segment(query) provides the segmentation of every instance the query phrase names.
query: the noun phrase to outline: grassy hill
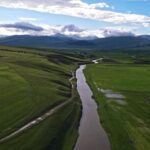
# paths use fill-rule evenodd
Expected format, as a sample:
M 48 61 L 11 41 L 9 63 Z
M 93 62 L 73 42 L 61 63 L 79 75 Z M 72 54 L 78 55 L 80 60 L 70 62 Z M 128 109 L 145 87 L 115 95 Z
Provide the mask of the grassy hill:
M 0 150 L 14 150 L 18 149 L 21 150 L 34 149 L 38 150 L 49 149 L 71 149 L 73 146 L 77 136 L 78 118 L 79 120 L 81 107 L 78 95 L 76 92 L 76 89 L 71 89 L 72 86 L 69 80 L 72 76 L 72 72 L 74 72 L 77 66 L 82 60 L 75 55 L 59 54 L 53 51 L 46 52 L 38 50 L 10 47 L 0 47 L 0 115 L 0 139 L 1 139 L 16 131 L 24 125 L 31 121 L 50 110 L 63 103 L 70 100 L 71 101 L 61 108 L 53 115 L 37 125 L 29 129 L 28 129 L 12 138 L 1 143 L 0 144 Z M 66 145 L 65 143 L 69 141 Z

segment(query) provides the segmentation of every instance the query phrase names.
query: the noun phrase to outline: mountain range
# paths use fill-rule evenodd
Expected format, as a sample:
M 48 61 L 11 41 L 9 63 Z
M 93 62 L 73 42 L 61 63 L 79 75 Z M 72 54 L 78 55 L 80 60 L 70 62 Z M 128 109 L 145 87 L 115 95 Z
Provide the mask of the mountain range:
M 18 46 L 27 47 L 45 48 L 49 48 L 68 49 L 85 49 L 104 50 L 117 50 L 136 49 L 150 49 L 150 37 L 149 35 L 135 36 L 125 36 L 115 37 L 99 38 L 83 40 L 81 39 L 68 37 L 63 35 L 47 36 L 39 36 L 21 35 L 16 35 L 14 36 L 0 37 L 0 45 Z

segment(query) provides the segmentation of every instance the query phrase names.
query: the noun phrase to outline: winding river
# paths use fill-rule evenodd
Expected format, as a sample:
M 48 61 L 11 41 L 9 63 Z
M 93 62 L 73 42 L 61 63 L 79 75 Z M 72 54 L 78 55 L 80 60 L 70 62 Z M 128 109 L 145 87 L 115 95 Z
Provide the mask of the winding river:
M 74 150 L 110 150 L 110 146 L 108 138 L 106 133 L 102 127 L 100 123 L 99 116 L 97 112 L 97 105 L 95 101 L 92 97 L 93 94 L 90 88 L 86 82 L 86 80 L 83 71 L 85 69 L 86 65 L 81 65 L 77 71 L 76 70 L 77 85 L 77 89 L 81 99 L 83 108 L 82 113 L 82 115 L 79 128 L 79 136 L 76 144 Z

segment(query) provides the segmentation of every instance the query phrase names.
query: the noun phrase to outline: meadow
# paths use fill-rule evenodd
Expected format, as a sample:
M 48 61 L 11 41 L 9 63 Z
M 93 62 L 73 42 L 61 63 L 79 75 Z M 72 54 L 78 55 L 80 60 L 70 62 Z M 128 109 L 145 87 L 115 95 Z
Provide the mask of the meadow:
M 0 50 L 0 117 L 0 140 L 12 133 L 16 131 L 24 125 L 59 105 L 67 101 L 67 103 L 51 116 L 46 119 L 42 122 L 37 125 L 26 130 L 19 134 L 14 137 L 0 143 L 0 150 L 14 150 L 18 149 L 21 150 L 34 149 L 38 150 L 49 149 L 61 149 L 70 150 L 74 146 L 76 139 L 78 135 L 78 125 L 80 116 L 81 108 L 80 100 L 75 88 L 75 85 L 72 90 L 72 86 L 69 80 L 71 79 L 73 73 L 77 67 L 78 63 L 82 62 L 81 58 L 77 57 L 76 55 L 70 54 L 56 53 L 58 52 L 48 50 L 48 51 L 32 49 L 9 47 L 2 47 L 1 45 Z M 75 84 L 75 81 L 72 81 L 72 84 Z
M 98 64 L 91 64 L 87 65 L 87 69 L 85 70 L 85 74 L 88 82 L 93 92 L 93 96 L 98 104 L 98 111 L 100 118 L 102 124 L 108 135 L 111 144 L 112 150 L 146 150 L 150 149 L 150 104 L 150 65 L 144 62 L 150 60 L 148 56 L 143 54 L 139 54 L 135 57 L 136 53 L 134 55 L 122 54 L 101 53 L 99 56 L 105 58 Z M 121 94 L 125 98 L 121 99 L 113 98 L 113 96 L 108 97 L 104 91 L 111 91 L 110 95 L 111 94 L 115 94 L 113 92 Z M 143 63 L 137 63 L 136 59 L 145 61 L 139 61 Z

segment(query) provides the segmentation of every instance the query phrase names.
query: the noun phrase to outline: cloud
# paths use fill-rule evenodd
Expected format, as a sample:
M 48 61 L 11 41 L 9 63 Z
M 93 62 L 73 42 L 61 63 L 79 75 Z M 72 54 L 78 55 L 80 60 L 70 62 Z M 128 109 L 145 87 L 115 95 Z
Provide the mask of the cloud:
M 103 32 L 104 37 L 112 37 L 125 36 L 134 36 L 135 34 L 130 31 L 126 30 L 115 29 L 111 30 L 113 29 L 105 29 Z
M 40 12 L 44 12 L 54 14 L 59 14 L 77 17 L 91 19 L 99 21 L 111 22 L 116 24 L 131 23 L 137 23 L 141 24 L 146 23 L 150 23 L 150 17 L 143 15 L 134 14 L 124 13 L 115 12 L 114 10 L 111 10 L 113 7 L 104 2 L 96 3 L 89 4 L 80 0 L 41 0 L 15 0 L 15 4 L 12 0 L 1 0 L 0 2 L 0 6 L 12 8 L 20 8 L 37 11 Z M 109 7 L 109 11 L 108 9 Z
M 85 30 L 83 29 L 82 29 L 72 24 L 71 25 L 67 25 L 63 27 L 61 31 L 64 32 L 81 32 Z
M 20 30 L 27 31 L 29 30 L 34 31 L 43 31 L 43 28 L 39 26 L 34 25 L 29 23 L 23 22 L 17 22 L 19 23 L 9 24 L 1 24 L 0 27 L 1 28 L 13 29 L 18 30 L 16 29 Z
M 23 17 L 21 17 L 17 19 L 19 19 L 19 20 L 24 22 L 31 21 L 37 21 L 39 19 L 35 18 Z
M 142 25 L 147 28 L 150 27 L 150 23 L 143 23 Z
M 90 3 L 89 8 L 94 8 L 92 9 L 99 8 L 110 8 L 110 7 L 107 3 L 103 2 L 99 3 L 91 4 Z
M 89 39 L 106 37 L 117 36 L 132 36 L 134 35 L 131 31 L 124 28 L 118 27 L 114 28 L 105 28 L 93 30 L 83 29 L 72 24 L 70 25 L 64 25 L 66 26 L 61 25 L 51 26 L 46 24 L 36 25 L 30 23 L 22 22 L 18 22 L 20 23 L 8 24 L 0 24 L 0 33 L 4 33 L 2 34 L 6 36 L 15 35 L 28 35 L 41 36 L 45 36 L 60 35 L 58 34 L 64 35 L 70 37 L 82 39 Z

